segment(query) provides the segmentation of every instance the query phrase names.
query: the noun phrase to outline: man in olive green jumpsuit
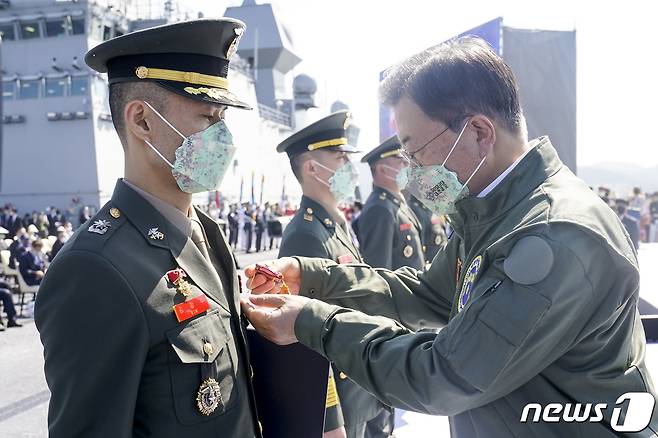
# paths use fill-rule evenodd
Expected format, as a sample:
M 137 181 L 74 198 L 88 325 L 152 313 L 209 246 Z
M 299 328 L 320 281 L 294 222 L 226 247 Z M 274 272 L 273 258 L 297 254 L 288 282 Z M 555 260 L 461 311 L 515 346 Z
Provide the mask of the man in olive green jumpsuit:
M 384 103 L 393 107 L 400 138 L 412 164 L 408 185 L 433 212 L 447 212 L 454 232 L 426 272 L 405 268 L 394 271 L 374 269 L 364 265 L 340 266 L 329 260 L 284 258 L 272 264 L 283 273 L 293 292 L 309 297 L 272 295 L 254 296 L 242 303 L 250 320 L 265 336 L 283 344 L 298 341 L 326 356 L 358 383 L 392 406 L 449 417 L 453 437 L 573 437 L 656 436 L 658 420 L 654 412 L 656 392 L 644 360 L 645 339 L 637 308 L 639 275 L 636 253 L 617 216 L 561 162 L 547 136 L 528 141 L 514 77 L 508 66 L 481 40 L 462 37 L 409 58 L 390 72 L 380 88 Z M 279 289 L 249 268 L 250 286 L 258 293 Z M 387 303 L 386 317 L 369 316 L 352 309 L 367 309 L 376 302 L 379 309 L 383 301 Z M 446 325 L 438 333 L 410 331 L 416 328 Z
M 426 263 L 430 263 L 443 245 L 446 243 L 447 239 L 442 219 L 439 215 L 434 213 L 420 201 L 412 195 L 407 194 L 407 203 L 418 219 L 420 223 L 422 231 L 421 239 L 423 247 Z
M 295 176 L 302 187 L 303 195 L 299 209 L 285 230 L 278 256 L 300 256 L 330 259 L 340 264 L 361 263 L 362 258 L 354 243 L 351 230 L 338 206 L 343 196 L 353 196 L 357 174 L 354 170 L 348 154 L 358 151 L 346 142 L 346 131 L 349 127 L 350 114 L 346 110 L 332 114 L 308 126 L 285 140 L 277 147 L 277 151 L 287 153 Z M 347 438 L 355 438 L 389 436 L 381 430 L 373 430 L 377 425 L 367 423 L 387 408 L 373 396 L 350 380 L 344 372 L 334 367 L 329 383 L 329 393 L 337 387 L 338 398 L 329 396 L 325 420 L 325 431 L 330 431 L 342 425 L 344 420 Z M 351 178 L 340 179 L 347 169 Z M 339 180 L 344 181 L 345 187 L 335 187 Z
M 406 165 L 400 155 L 401 147 L 396 135 L 384 142 L 365 155 L 360 161 L 369 164 L 373 178 L 373 191 L 369 196 L 359 219 L 359 237 L 360 249 L 367 264 L 378 268 L 395 269 L 405 266 L 421 269 L 426 265 L 421 240 L 422 231 L 420 222 L 407 203 L 396 180 L 398 174 Z
M 125 178 L 118 181 L 112 199 L 68 241 L 48 270 L 37 297 L 35 319 L 44 348 L 46 378 L 52 395 L 49 408 L 49 434 L 50 438 L 211 437 L 260 437 L 239 302 L 239 283 L 231 253 L 217 222 L 191 205 L 192 193 L 218 185 L 231 158 L 231 138 L 223 122 L 226 107 L 249 108 L 227 89 L 228 62 L 245 27 L 238 20 L 220 19 L 183 22 L 128 34 L 106 42 L 91 50 L 84 59 L 93 70 L 109 73 L 111 114 L 125 152 Z

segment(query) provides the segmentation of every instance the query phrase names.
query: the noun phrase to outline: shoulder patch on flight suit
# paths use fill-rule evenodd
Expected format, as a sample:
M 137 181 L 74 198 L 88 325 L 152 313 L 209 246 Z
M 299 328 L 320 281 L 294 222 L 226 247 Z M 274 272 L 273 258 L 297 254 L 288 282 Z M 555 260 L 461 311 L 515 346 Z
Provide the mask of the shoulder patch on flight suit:
M 545 279 L 552 269 L 554 262 L 554 254 L 549 244 L 543 239 L 537 236 L 528 236 L 520 239 L 514 246 L 503 264 L 504 272 L 510 279 L 516 283 L 524 285 L 530 285 L 535 284 Z

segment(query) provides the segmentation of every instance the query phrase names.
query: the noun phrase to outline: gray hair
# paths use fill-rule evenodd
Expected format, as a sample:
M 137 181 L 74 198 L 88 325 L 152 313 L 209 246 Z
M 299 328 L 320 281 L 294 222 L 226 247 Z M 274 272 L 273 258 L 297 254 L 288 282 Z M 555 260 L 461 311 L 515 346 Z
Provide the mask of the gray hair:
M 404 95 L 414 102 L 432 119 L 441 121 L 446 124 L 453 130 L 457 130 L 466 116 L 478 113 L 489 117 L 511 132 L 520 133 L 523 128 L 523 118 L 517 83 L 511 68 L 491 48 L 485 41 L 479 38 L 469 36 L 451 40 L 413 55 L 387 71 L 379 90 L 381 102 L 388 106 L 395 106 Z

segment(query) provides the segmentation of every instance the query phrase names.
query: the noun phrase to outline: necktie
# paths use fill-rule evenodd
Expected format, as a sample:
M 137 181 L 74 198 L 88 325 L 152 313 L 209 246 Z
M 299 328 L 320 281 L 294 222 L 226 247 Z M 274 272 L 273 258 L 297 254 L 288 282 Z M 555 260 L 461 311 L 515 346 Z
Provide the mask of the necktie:
M 201 224 L 197 220 L 191 219 L 191 239 L 197 247 L 207 261 L 210 261 L 205 235 L 202 228 Z

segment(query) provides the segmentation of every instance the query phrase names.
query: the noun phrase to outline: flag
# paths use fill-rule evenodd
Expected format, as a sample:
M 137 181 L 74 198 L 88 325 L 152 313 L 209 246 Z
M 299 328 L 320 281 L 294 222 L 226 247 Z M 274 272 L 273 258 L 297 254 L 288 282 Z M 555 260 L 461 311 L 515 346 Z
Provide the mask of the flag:
M 265 176 L 266 175 L 262 174 L 261 180 L 260 199 L 259 205 L 263 205 L 263 196 L 265 180 Z
M 256 172 L 252 171 L 251 176 L 251 203 L 252 205 L 255 204 L 255 193 L 254 189 L 255 181 L 255 173 Z

